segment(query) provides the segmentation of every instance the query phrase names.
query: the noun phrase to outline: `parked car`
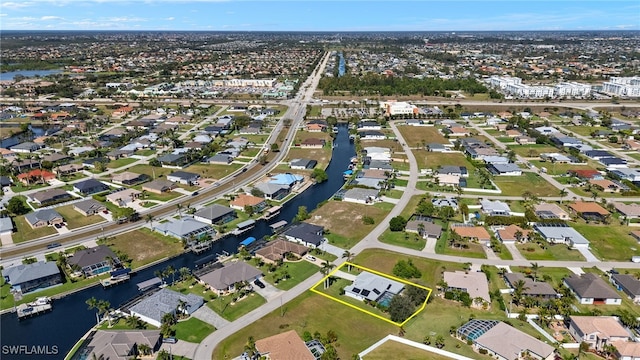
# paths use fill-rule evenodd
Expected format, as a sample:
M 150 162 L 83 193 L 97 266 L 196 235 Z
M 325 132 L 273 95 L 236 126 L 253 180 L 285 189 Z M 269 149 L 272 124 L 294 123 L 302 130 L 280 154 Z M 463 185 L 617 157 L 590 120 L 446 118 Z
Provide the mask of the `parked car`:
M 177 343 L 178 340 L 174 337 L 166 337 L 168 338 L 163 338 L 162 342 L 165 343 L 173 344 Z
M 314 256 L 308 255 L 307 254 L 306 259 L 312 261 L 316 261 L 316 258 Z
M 260 281 L 261 280 L 256 279 L 254 282 L 254 284 L 262 289 L 266 288 L 265 287 L 265 284 Z
M 47 245 L 47 249 L 52 249 L 58 247 L 62 246 L 60 245 L 62 244 L 55 242 L 57 243 L 52 243 Z M 58 225 L 60 224 L 55 224 Z

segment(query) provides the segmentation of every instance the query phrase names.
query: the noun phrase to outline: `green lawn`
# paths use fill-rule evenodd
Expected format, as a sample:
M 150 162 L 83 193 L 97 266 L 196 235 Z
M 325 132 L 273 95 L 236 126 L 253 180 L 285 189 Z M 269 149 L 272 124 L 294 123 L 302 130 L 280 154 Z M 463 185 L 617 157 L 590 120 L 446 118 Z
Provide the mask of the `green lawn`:
M 425 145 L 431 143 L 447 144 L 448 140 L 440 133 L 436 127 L 416 126 L 398 126 L 398 129 L 406 143 L 407 144 L 412 147 L 419 147 L 424 148 L 423 144 Z
M 177 170 L 174 169 L 158 167 L 153 167 L 149 165 L 145 164 L 138 164 L 126 170 L 132 172 L 140 174 L 145 174 L 151 178 L 157 178 L 161 176 L 165 176 Z
M 134 153 L 137 155 L 144 156 L 149 156 L 155 154 L 156 151 L 152 149 L 146 149 L 144 150 L 138 150 Z
M 554 286 L 558 286 L 562 284 L 564 278 L 573 274 L 569 269 L 565 268 L 557 267 L 558 268 L 550 267 L 539 267 L 537 274 L 538 279 L 548 282 Z M 519 272 L 523 273 L 528 276 L 532 274 L 531 267 L 526 267 L 510 266 L 511 270 L 514 272 Z
M 30 190 L 40 189 L 49 186 L 49 184 L 37 184 L 29 186 L 25 186 L 20 182 L 16 182 L 11 188 L 14 193 L 17 193 L 25 191 Z
M 175 256 L 183 252 L 183 248 L 181 242 L 174 238 L 161 235 L 144 228 L 124 233 L 108 239 L 107 245 L 128 255 L 132 260 L 131 267 L 135 269 L 139 267 L 167 257 Z
M 567 245 L 561 244 L 548 245 L 546 249 L 543 250 L 537 243 L 527 243 L 525 244 L 517 244 L 516 246 L 520 251 L 521 254 L 528 260 L 537 260 L 580 261 L 585 261 L 585 259 L 579 251 L 575 250 L 570 250 Z
M 240 164 L 232 163 L 228 165 L 216 164 L 195 164 L 188 167 L 183 170 L 185 171 L 200 174 L 202 177 L 207 178 L 220 179 L 232 173 L 237 170 L 243 165 Z
M 445 166 L 449 165 L 454 166 L 466 166 L 470 174 L 476 168 L 462 153 L 445 153 L 429 152 L 425 150 L 414 150 L 414 154 L 418 163 L 418 167 L 421 169 L 428 168 L 434 169 L 440 166 Z
M 115 168 L 119 168 L 133 163 L 137 161 L 139 159 L 131 158 L 119 158 L 121 159 L 114 160 L 110 162 L 106 165 L 107 168 L 111 168 L 111 169 Z
M 405 247 L 411 249 L 418 250 L 422 250 L 426 244 L 426 240 L 417 234 L 413 233 L 408 233 L 403 231 L 397 232 L 391 232 L 388 228 L 379 238 L 380 241 L 388 244 Z
M 207 306 L 227 320 L 233 321 L 257 308 L 267 302 L 265 299 L 254 291 L 236 303 L 232 303 L 234 294 L 219 297 L 208 302 Z
M 312 275 L 318 272 L 319 267 L 305 260 L 300 260 L 293 262 L 286 261 L 279 269 L 272 273 L 268 273 L 268 266 L 263 266 L 261 269 L 265 275 L 263 279 L 272 284 L 279 289 L 284 290 L 289 290 Z M 281 280 L 276 285 L 275 280 L 281 278 L 284 270 L 289 274 L 290 278 Z M 251 263 L 255 267 L 255 261 Z
M 519 196 L 528 191 L 539 197 L 548 196 L 558 196 L 558 192 L 559 190 L 535 173 L 528 172 L 524 172 L 522 176 L 512 177 L 507 176 L 503 177 L 498 176 L 493 179 L 496 184 L 502 191 L 501 195 L 510 196 Z
M 453 248 L 448 245 L 449 231 L 445 231 L 438 240 L 436 244 L 436 253 L 441 254 L 447 255 L 468 257 L 475 258 L 486 258 L 486 255 L 480 244 L 469 242 L 467 242 L 468 248 Z
M 529 161 L 539 169 L 543 167 L 547 168 L 547 173 L 551 175 L 561 175 L 565 174 L 570 170 L 578 169 L 581 170 L 593 170 L 595 169 L 587 165 L 565 164 L 551 163 L 551 162 L 536 160 Z
M 199 343 L 204 340 L 207 336 L 216 330 L 213 326 L 198 319 L 193 317 L 188 318 L 190 319 L 184 321 L 180 321 L 172 327 L 176 332 L 175 337 L 180 340 L 182 340 L 193 343 Z
M 18 243 L 26 241 L 35 239 L 49 235 L 56 234 L 57 232 L 54 227 L 47 226 L 34 229 L 30 226 L 23 215 L 13 218 L 17 231 L 12 234 L 12 238 L 14 243 Z
M 558 152 L 557 148 L 553 146 L 544 144 L 531 144 L 529 145 L 508 145 L 507 147 L 512 150 L 518 155 L 525 157 L 529 157 L 531 158 L 535 157 L 539 157 L 540 154 L 545 153 L 549 153 Z
M 65 206 L 56 207 L 55 210 L 62 215 L 65 220 L 69 229 L 73 229 L 81 227 L 106 221 L 105 219 L 98 215 L 85 216 L 77 211 L 73 209 L 73 205 L 67 205 Z
M 393 359 L 416 360 L 422 360 L 426 359 L 433 360 L 448 360 L 451 358 L 443 356 L 394 341 L 389 340 L 382 344 L 361 359 L 364 360 L 384 360 Z M 434 339 L 431 341 L 435 341 L 435 337 Z
M 593 254 L 602 260 L 625 261 L 629 261 L 632 256 L 640 255 L 640 245 L 630 234 L 635 228 L 619 225 L 599 225 L 587 224 L 580 222 L 571 226 L 584 236 L 590 241 L 590 248 Z

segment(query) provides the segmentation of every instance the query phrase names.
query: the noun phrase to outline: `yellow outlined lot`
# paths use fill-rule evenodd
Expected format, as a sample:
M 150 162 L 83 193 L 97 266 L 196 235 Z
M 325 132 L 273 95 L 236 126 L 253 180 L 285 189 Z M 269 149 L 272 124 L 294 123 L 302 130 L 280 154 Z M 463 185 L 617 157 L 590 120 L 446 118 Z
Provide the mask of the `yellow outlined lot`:
M 329 273 L 313 286 L 310 290 L 315 293 L 352 308 L 377 318 L 398 326 L 402 326 L 414 317 L 424 309 L 432 292 L 432 289 L 383 273 L 361 266 L 349 262 L 345 262 L 340 266 Z M 409 285 L 423 289 L 427 291 L 427 296 L 424 302 L 414 313 L 401 323 L 392 321 L 392 320 L 371 312 L 362 307 L 359 307 L 342 300 L 316 289 L 317 286 L 323 284 L 325 280 L 344 267 L 345 265 L 350 266 L 384 277 Z

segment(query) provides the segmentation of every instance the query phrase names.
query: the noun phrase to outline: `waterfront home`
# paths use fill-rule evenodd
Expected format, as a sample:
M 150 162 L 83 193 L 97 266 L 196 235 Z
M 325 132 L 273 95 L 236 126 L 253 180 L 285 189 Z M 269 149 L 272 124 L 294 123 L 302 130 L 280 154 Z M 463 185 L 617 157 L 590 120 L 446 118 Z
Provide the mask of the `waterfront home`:
M 139 174 L 127 171 L 120 173 L 112 175 L 112 182 L 117 184 L 126 185 L 130 186 L 145 182 L 149 179 L 149 176 L 145 174 Z
M 535 281 L 531 279 L 526 277 L 521 273 L 514 272 L 516 273 L 505 273 L 504 278 L 506 283 L 510 288 L 515 289 L 515 284 L 519 281 L 523 281 L 525 285 L 522 295 L 529 297 L 534 297 L 539 299 L 548 300 L 553 299 L 558 297 L 559 295 L 554 289 L 551 285 L 543 281 Z
M 72 269 L 77 268 L 81 270 L 83 274 L 87 277 L 95 276 L 113 270 L 115 266 L 119 265 L 120 261 L 115 253 L 108 247 L 104 245 L 100 245 L 96 247 L 76 251 L 73 255 L 68 257 L 67 262 Z
M 199 280 L 205 284 L 213 291 L 221 295 L 234 290 L 237 283 L 246 282 L 252 282 L 259 279 L 262 275 L 261 271 L 241 261 L 235 261 L 237 262 L 232 262 L 220 268 L 198 276 Z
M 163 316 L 168 313 L 175 314 L 179 312 L 186 315 L 190 315 L 201 307 L 204 303 L 204 298 L 191 293 L 184 294 L 165 288 L 164 288 L 154 294 L 143 299 L 129 309 L 131 316 L 137 316 L 142 320 L 156 327 L 160 327 Z
M 637 304 L 640 304 L 640 280 L 635 277 L 635 276 L 627 274 L 613 274 L 611 277 L 611 282 L 620 290 L 627 294 L 632 301 Z
M 121 189 L 123 190 L 116 191 L 106 196 L 106 200 L 118 206 L 122 207 L 126 207 L 137 199 L 141 196 L 141 192 L 137 190 L 133 189 Z
M 6 283 L 10 284 L 12 291 L 19 292 L 24 294 L 29 292 L 54 286 L 62 283 L 62 279 L 59 268 L 55 262 L 51 261 L 39 261 L 31 264 L 21 264 L 9 267 L 2 270 L 2 275 Z
M 367 140 L 382 140 L 386 139 L 386 135 L 383 132 L 374 130 L 364 130 L 362 131 L 358 131 L 358 135 L 360 139 L 364 141 Z
M 74 184 L 73 190 L 83 195 L 89 195 L 109 190 L 109 186 L 97 180 L 93 179 L 87 179 L 89 180 L 82 181 Z
M 569 332 L 577 342 L 584 342 L 588 343 L 590 348 L 597 350 L 602 350 L 604 346 L 619 342 L 627 342 L 630 334 L 618 320 L 612 316 L 570 316 Z
M 141 190 L 157 194 L 160 194 L 171 191 L 177 187 L 177 183 L 164 179 L 157 179 L 150 182 L 143 184 Z
M 320 148 L 324 147 L 326 142 L 324 139 L 314 138 L 307 138 L 300 143 L 300 147 L 305 148 Z
M 107 210 L 106 206 L 99 202 L 93 199 L 88 199 L 73 204 L 73 208 L 77 211 L 85 216 L 89 216 L 92 215 L 97 214 L 106 210 Z
M 277 184 L 269 182 L 262 182 L 254 184 L 254 188 L 261 192 L 266 199 L 276 200 L 280 200 L 284 198 L 289 194 L 290 190 L 289 186 L 285 185 Z
M 215 231 L 209 224 L 198 221 L 190 217 L 184 217 L 180 219 L 175 219 L 168 222 L 154 224 L 152 230 L 153 230 L 167 236 L 171 236 L 183 240 L 189 240 L 193 239 L 196 240 L 215 235 Z
M 400 293 L 404 290 L 404 284 L 395 280 L 365 271 L 358 274 L 352 284 L 345 287 L 344 290 L 344 294 L 349 297 L 362 301 L 366 300 L 378 303 L 385 306 L 388 306 L 392 298 Z
M 388 148 L 382 147 L 378 147 L 372 146 L 374 147 L 364 147 L 363 149 L 363 153 L 365 153 L 367 157 L 371 160 L 390 161 L 391 157 L 391 150 Z
M 300 244 L 288 241 L 281 238 L 276 239 L 276 240 L 268 242 L 269 243 L 255 252 L 256 257 L 263 260 L 266 263 L 272 264 L 284 260 L 289 253 L 301 258 L 309 251 L 309 248 Z
M 51 225 L 59 224 L 64 222 L 63 216 L 53 209 L 42 209 L 25 215 L 25 219 L 27 222 L 33 229 Z
M 217 224 L 221 224 L 226 223 L 232 221 L 238 217 L 234 209 L 218 204 L 214 204 L 209 206 L 201 208 L 193 214 L 195 220 L 208 224 L 212 225 Z
M 253 207 L 254 212 L 260 212 L 266 208 L 267 204 L 264 198 L 257 197 L 249 194 L 238 194 L 232 201 L 231 199 L 229 206 L 233 209 L 244 211 L 246 206 L 250 206 Z
M 312 159 L 292 159 L 289 165 L 291 169 L 302 170 L 312 169 L 316 167 L 317 163 L 317 161 Z
M 324 240 L 323 234 L 324 230 L 324 227 L 312 224 L 306 222 L 302 222 L 293 225 L 284 231 L 283 235 L 290 241 L 296 242 L 312 248 L 318 247 Z
M 281 173 L 275 175 L 271 177 L 270 183 L 278 185 L 285 185 L 290 189 L 294 187 L 295 185 L 300 184 L 304 180 L 304 176 L 288 173 Z
M 621 305 L 622 299 L 618 293 L 601 278 L 597 275 L 592 273 L 584 273 L 586 274 L 579 275 L 575 274 L 564 279 L 564 283 L 574 294 L 580 304 L 599 305 Z
M 443 274 L 443 278 L 447 285 L 446 291 L 458 290 L 468 293 L 471 299 L 482 298 L 484 302 L 490 304 L 491 300 L 489 294 L 489 289 L 486 275 L 482 272 L 469 272 L 461 271 L 449 272 L 445 271 Z M 472 306 L 479 308 L 482 308 L 482 304 L 477 304 L 474 300 Z
M 307 344 L 300 337 L 294 329 L 286 332 L 255 341 L 255 347 L 261 356 L 266 356 L 272 360 L 316 360 L 317 358 L 311 351 Z M 321 351 L 316 351 L 315 354 L 322 354 L 325 350 L 321 343 L 315 342 L 320 345 L 314 345 L 322 348 Z
M 191 185 L 196 184 L 201 175 L 197 174 L 183 171 L 177 171 L 170 174 L 166 177 L 167 180 L 175 182 L 186 185 Z
M 37 151 L 44 147 L 44 145 L 39 144 L 32 142 L 24 142 L 10 147 L 10 150 L 17 153 L 32 153 Z
M 86 359 L 93 359 L 126 360 L 137 357 L 140 353 L 140 349 L 143 345 L 149 347 L 153 353 L 160 349 L 162 341 L 159 330 L 97 330 L 88 337 L 85 344 L 77 351 L 86 355 Z

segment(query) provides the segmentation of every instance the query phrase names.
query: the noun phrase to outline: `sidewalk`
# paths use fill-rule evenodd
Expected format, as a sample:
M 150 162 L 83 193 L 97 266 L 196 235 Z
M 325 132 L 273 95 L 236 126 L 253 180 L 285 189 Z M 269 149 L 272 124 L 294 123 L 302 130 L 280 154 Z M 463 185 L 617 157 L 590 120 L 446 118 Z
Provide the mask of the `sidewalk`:
M 207 306 L 203 305 L 197 310 L 192 314 L 192 316 L 209 324 L 214 326 L 217 330 L 229 324 L 229 321 L 223 318 Z

